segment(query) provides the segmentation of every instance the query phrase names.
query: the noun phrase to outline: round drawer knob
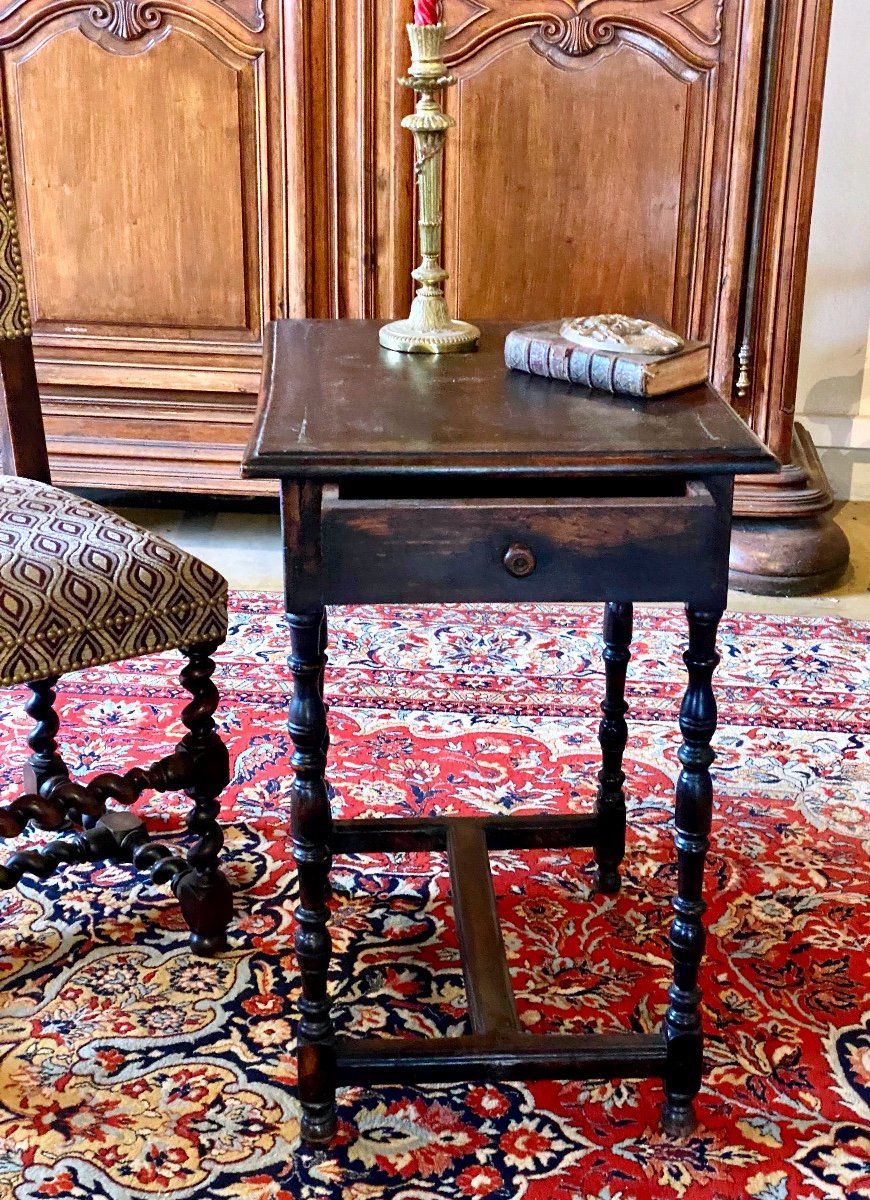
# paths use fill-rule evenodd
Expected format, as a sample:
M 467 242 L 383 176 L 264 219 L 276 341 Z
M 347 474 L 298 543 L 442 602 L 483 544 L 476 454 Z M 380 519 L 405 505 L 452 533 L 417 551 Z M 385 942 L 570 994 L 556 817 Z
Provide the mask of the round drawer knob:
M 509 547 L 504 556 L 503 561 L 504 566 L 508 573 L 517 578 L 525 578 L 532 574 L 536 566 L 536 559 L 534 553 L 529 547 L 519 543 L 514 543 Z

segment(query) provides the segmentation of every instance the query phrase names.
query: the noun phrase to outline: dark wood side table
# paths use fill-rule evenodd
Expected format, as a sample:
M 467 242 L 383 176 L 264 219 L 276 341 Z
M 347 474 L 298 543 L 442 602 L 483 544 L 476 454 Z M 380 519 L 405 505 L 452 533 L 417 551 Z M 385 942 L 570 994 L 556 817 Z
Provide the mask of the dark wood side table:
M 291 631 L 294 690 L 288 723 L 293 743 L 292 831 L 300 887 L 296 948 L 302 984 L 297 1055 L 305 1141 L 327 1142 L 335 1131 L 335 1089 L 341 1084 L 492 1079 L 664 1077 L 664 1126 L 674 1134 L 690 1130 L 703 1071 L 699 971 L 704 945 L 702 878 L 711 822 L 716 630 L 725 605 L 734 475 L 775 470 L 775 460 L 719 396 L 704 386 L 655 403 L 614 397 L 506 371 L 502 355 L 508 324 L 485 325 L 479 353 L 439 358 L 382 351 L 374 321 L 283 321 L 270 327 L 262 401 L 243 469 L 248 476 L 281 479 L 287 613 Z M 602 762 L 595 813 L 587 816 L 331 821 L 325 778 L 329 739 L 323 695 L 327 604 L 455 602 L 604 601 L 606 686 L 600 734 Z M 632 601 L 684 602 L 688 618 L 688 686 L 680 715 L 682 768 L 676 790 L 676 839 L 680 875 L 670 942 L 675 965 L 664 1029 L 655 1035 L 538 1036 L 520 1030 L 496 912 L 488 852 L 501 849 L 592 846 L 598 890 L 616 892 L 625 843 L 624 750 L 628 739 L 624 687 L 632 635 Z M 330 1015 L 327 883 L 333 853 L 447 850 L 473 1034 L 447 1039 L 335 1039 Z

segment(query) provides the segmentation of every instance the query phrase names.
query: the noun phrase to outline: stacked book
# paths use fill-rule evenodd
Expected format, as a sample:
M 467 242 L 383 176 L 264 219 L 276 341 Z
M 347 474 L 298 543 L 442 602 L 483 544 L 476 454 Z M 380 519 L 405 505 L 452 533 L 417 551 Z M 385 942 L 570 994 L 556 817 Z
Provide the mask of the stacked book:
M 612 393 L 651 398 L 677 391 L 704 382 L 709 371 L 709 344 L 685 341 L 676 334 L 645 322 L 619 317 L 606 317 L 581 321 L 563 320 L 529 326 L 509 333 L 505 346 L 505 358 L 508 368 Z M 621 322 L 638 328 L 638 335 L 622 337 L 599 332 L 587 337 L 585 328 L 593 322 Z M 653 331 L 645 337 L 643 329 Z M 652 346 L 657 352 L 648 352 Z

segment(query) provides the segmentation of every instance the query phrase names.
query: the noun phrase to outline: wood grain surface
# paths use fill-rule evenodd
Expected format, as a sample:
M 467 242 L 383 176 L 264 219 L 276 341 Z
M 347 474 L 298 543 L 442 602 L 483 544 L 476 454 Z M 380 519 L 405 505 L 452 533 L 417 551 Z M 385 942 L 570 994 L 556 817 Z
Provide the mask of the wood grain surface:
M 486 472 L 535 475 L 682 472 L 690 465 L 705 472 L 768 471 L 776 467 L 768 451 L 712 389 L 701 386 L 656 402 L 622 398 L 506 370 L 503 360 L 503 345 L 510 323 L 485 323 L 479 352 L 448 356 L 404 355 L 379 348 L 376 322 L 275 322 L 269 333 L 263 391 L 254 431 L 243 465 L 249 476 L 276 477 L 304 474 L 321 479 L 395 470 L 405 473 Z

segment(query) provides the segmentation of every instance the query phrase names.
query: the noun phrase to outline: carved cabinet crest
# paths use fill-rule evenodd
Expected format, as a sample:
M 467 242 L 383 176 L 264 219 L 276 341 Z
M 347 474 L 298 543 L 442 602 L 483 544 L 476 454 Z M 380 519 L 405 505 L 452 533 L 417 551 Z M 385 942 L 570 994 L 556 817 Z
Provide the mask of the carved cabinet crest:
M 112 36 L 122 41 L 134 41 L 158 29 L 163 22 L 163 15 L 158 7 L 149 0 L 100 0 L 88 10 L 88 20 L 95 29 L 104 30 Z
M 643 37 L 656 39 L 662 48 L 687 65 L 701 69 L 713 66 L 718 59 L 718 48 L 721 37 L 721 13 L 724 0 L 632 0 L 582 0 L 571 15 L 554 17 L 544 21 L 532 41 L 532 45 L 547 56 L 560 52 L 569 57 L 586 55 L 621 38 L 639 44 Z
M 718 62 L 724 0 L 575 0 L 556 0 L 545 14 L 529 12 L 529 6 L 515 0 L 497 4 L 492 0 L 448 0 L 446 16 L 452 22 L 453 60 L 478 51 L 487 43 L 521 28 L 531 29 L 531 45 L 540 53 L 553 60 L 586 56 L 623 40 L 671 55 L 674 60 L 698 69 L 708 68 Z

